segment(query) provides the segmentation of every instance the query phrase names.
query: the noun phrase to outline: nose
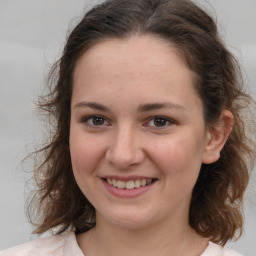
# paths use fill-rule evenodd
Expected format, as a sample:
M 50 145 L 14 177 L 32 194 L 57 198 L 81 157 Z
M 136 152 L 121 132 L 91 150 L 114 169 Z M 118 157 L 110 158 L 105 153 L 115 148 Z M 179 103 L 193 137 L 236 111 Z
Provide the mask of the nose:
M 106 158 L 108 162 L 116 167 L 116 168 L 121 169 L 126 169 L 134 165 L 140 164 L 144 161 L 145 155 L 144 151 L 142 147 L 141 142 L 139 135 L 131 129 L 124 128 L 126 129 L 120 129 L 115 133 L 109 146 L 106 153 Z

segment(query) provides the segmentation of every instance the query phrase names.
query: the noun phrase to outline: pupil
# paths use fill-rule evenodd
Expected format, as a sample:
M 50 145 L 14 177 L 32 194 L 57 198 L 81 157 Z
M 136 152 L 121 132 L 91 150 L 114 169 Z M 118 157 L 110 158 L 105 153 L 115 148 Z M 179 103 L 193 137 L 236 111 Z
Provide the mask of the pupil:
M 97 117 L 93 118 L 93 124 L 96 125 L 103 125 L 104 123 L 104 119 L 100 117 Z
M 156 118 L 154 121 L 155 126 L 162 126 L 166 125 L 166 120 L 161 118 Z

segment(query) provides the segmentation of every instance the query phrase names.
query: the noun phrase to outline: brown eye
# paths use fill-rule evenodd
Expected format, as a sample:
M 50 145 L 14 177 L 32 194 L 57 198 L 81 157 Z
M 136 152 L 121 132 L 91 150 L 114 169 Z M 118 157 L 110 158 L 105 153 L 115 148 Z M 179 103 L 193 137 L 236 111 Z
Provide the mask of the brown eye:
M 105 121 L 102 117 L 95 117 L 91 119 L 93 120 L 92 121 L 93 125 L 103 125 Z
M 155 118 L 154 121 L 154 125 L 158 127 L 161 127 L 166 125 L 167 121 L 166 119 L 160 118 Z
M 147 125 L 151 127 L 159 128 L 163 128 L 168 127 L 176 123 L 172 120 L 164 117 L 160 117 L 156 116 L 157 117 L 152 118 L 148 123 Z
M 87 124 L 85 125 L 92 126 L 104 126 L 108 125 L 108 122 L 105 120 L 106 119 L 100 116 L 90 116 L 86 118 L 82 121 L 85 123 Z

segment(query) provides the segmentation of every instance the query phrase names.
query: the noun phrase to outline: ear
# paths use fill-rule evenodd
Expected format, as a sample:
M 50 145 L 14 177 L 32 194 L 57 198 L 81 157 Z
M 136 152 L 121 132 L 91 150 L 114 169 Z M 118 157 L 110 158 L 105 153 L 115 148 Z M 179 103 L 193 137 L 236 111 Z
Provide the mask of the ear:
M 226 142 L 229 136 L 233 126 L 234 120 L 234 118 L 231 112 L 227 110 L 223 110 L 220 117 L 218 120 L 217 124 L 208 128 L 205 149 L 202 161 L 205 164 L 210 164 L 215 162 L 219 159 L 220 155 L 220 153 Z

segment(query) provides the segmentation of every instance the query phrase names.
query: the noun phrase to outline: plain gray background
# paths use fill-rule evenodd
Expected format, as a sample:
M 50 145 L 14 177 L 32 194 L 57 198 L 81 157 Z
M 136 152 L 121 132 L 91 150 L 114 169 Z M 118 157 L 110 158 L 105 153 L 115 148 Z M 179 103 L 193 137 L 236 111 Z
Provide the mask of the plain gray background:
M 0 250 L 38 237 L 30 234 L 32 229 L 25 216 L 24 203 L 26 195 L 24 191 L 25 180 L 30 176 L 23 171 L 31 169 L 31 163 L 27 162 L 21 167 L 20 161 L 33 149 L 37 141 L 43 139 L 42 130 L 42 125 L 33 105 L 33 101 L 40 93 L 43 87 L 48 68 L 60 54 L 64 45 L 68 28 L 72 28 L 79 20 L 85 9 L 92 7 L 98 1 L 80 0 L 0 0 L 0 118 L 1 122 L 0 129 Z M 197 0 L 200 4 L 206 7 L 217 19 L 221 33 L 230 48 L 240 61 L 246 73 L 246 79 L 250 91 L 254 96 L 256 88 L 256 0 Z M 256 180 L 254 171 L 251 183 L 247 192 L 245 214 L 245 233 L 236 243 L 229 243 L 228 246 L 236 249 L 247 256 L 256 256 L 256 196 L 254 184 Z

